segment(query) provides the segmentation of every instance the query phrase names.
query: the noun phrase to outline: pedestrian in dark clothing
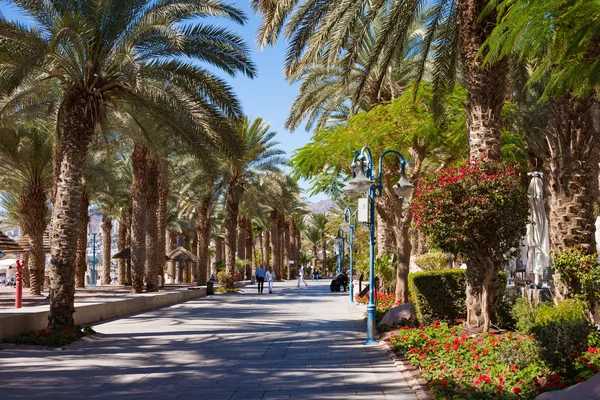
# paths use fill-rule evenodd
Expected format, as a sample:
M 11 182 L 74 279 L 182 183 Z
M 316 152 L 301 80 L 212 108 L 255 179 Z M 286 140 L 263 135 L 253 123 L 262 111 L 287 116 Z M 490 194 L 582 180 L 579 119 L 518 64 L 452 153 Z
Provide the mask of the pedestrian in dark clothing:
M 256 272 L 256 277 L 258 285 L 258 293 L 263 293 L 264 284 L 265 276 L 265 270 L 262 264 Z

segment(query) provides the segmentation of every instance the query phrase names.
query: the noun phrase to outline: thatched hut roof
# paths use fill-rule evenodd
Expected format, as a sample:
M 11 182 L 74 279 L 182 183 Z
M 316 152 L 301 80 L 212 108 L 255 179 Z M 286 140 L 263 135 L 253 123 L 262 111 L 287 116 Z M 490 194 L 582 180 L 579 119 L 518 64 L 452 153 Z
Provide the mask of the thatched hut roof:
M 198 262 L 198 258 L 188 250 L 183 247 L 179 246 L 173 250 L 168 254 L 168 257 L 172 260 L 179 262 Z
M 14 241 L 4 234 L 5 233 L 0 232 L 0 252 L 7 254 L 19 254 L 24 252 L 22 248 L 18 245 L 18 243 Z
M 50 235 L 48 230 L 47 229 L 44 233 L 43 238 L 43 249 L 44 253 L 50 254 L 51 252 L 50 239 Z M 30 235 L 26 234 L 20 237 L 17 241 L 18 245 L 26 252 L 30 251 L 29 250 L 29 236 Z

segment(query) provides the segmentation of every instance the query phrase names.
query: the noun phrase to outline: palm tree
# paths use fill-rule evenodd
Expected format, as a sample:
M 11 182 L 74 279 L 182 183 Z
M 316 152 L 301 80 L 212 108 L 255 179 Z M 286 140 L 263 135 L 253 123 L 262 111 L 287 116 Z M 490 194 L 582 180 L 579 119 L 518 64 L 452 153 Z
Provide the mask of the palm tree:
M 364 27 L 367 31 L 358 47 L 358 52 L 355 62 L 348 73 L 341 58 L 335 61 L 322 59 L 313 65 L 307 65 L 296 75 L 290 78 L 293 82 L 301 81 L 299 93 L 291 107 L 286 122 L 286 128 L 294 131 L 302 121 L 306 120 L 306 130 L 319 130 L 330 124 L 340 124 L 359 111 L 367 111 L 375 105 L 387 102 L 400 95 L 415 76 L 419 62 L 417 55 L 422 39 L 422 21 L 416 24 L 403 47 L 403 52 L 383 71 L 371 70 L 365 85 L 366 89 L 362 90 L 360 85 L 378 37 L 383 29 L 382 25 L 384 21 L 381 17 L 369 26 Z M 382 73 L 384 78 L 380 87 L 375 84 Z
M 523 95 L 521 99 L 521 113 L 525 115 L 525 132 L 537 159 L 542 161 L 548 195 L 549 214 L 549 231 L 551 247 L 558 251 L 581 245 L 593 252 L 597 245 L 594 238 L 595 222 L 594 202 L 598 192 L 598 130 L 595 116 L 598 111 L 597 90 L 599 79 L 597 65 L 599 59 L 597 49 L 598 25 L 592 22 L 600 13 L 597 4 L 592 2 L 555 0 L 535 3 L 517 0 L 509 2 L 501 1 L 489 5 L 498 5 L 500 21 L 486 43 L 487 54 L 486 62 L 494 64 L 507 57 L 513 57 L 527 67 L 522 88 L 518 88 Z
M 317 260 L 318 262 L 317 253 L 318 246 L 321 242 L 321 230 L 316 225 L 311 224 L 306 227 L 306 229 L 304 232 L 305 237 L 310 243 L 312 247 L 312 255 L 313 269 L 317 269 Z M 323 273 L 327 270 L 326 269 L 322 269 Z
M 485 67 L 478 52 L 495 25 L 496 17 L 494 11 L 479 17 L 490 0 L 435 0 L 424 7 L 421 0 L 396 0 L 389 2 L 356 1 L 351 4 L 341 1 L 316 2 L 308 0 L 287 0 L 276 2 L 265 0 L 252 0 L 253 8 L 263 15 L 263 23 L 259 30 L 259 46 L 274 45 L 283 29 L 290 43 L 285 63 L 285 69 L 288 79 L 300 74 L 305 68 L 323 63 L 333 66 L 340 57 L 347 78 L 352 77 L 352 71 L 360 56 L 365 37 L 371 34 L 369 27 L 379 22 L 382 26 L 359 81 L 355 101 L 359 100 L 366 93 L 379 91 L 385 83 L 386 74 L 377 74 L 375 82 L 370 84 L 373 71 L 388 71 L 401 56 L 405 50 L 411 31 L 420 18 L 425 18 L 425 30 L 420 48 L 420 59 L 416 77 L 417 83 L 423 79 L 428 59 L 432 58 L 432 77 L 439 105 L 445 92 L 451 88 L 459 75 L 467 91 L 466 113 L 468 121 L 470 156 L 478 158 L 485 157 L 496 159 L 501 155 L 500 127 L 501 121 L 500 115 L 504 102 L 507 68 L 507 63 L 503 61 L 491 67 Z
M 210 259 L 209 247 L 211 230 L 213 226 L 211 217 L 214 213 L 216 202 L 223 190 L 222 179 L 218 179 L 222 171 L 223 165 L 216 160 L 211 163 L 211 169 L 199 161 L 196 157 L 181 155 L 174 160 L 174 177 L 173 188 L 178 199 L 179 217 L 194 220 L 197 238 L 196 247 L 196 253 L 198 257 L 198 266 L 195 274 L 197 285 L 205 285 L 208 279 Z
M 240 110 L 228 86 L 207 71 L 189 63 L 186 59 L 210 63 L 233 75 L 240 72 L 253 77 L 255 68 L 248 59 L 244 42 L 237 36 L 224 29 L 200 24 L 197 17 L 223 16 L 239 23 L 246 21 L 243 13 L 235 7 L 218 1 L 185 3 L 184 8 L 179 2 L 139 0 L 123 1 L 107 0 L 99 7 L 92 7 L 86 2 L 65 4 L 57 1 L 37 2 L 12 1 L 33 19 L 34 23 L 29 27 L 1 18 L 1 36 L 0 58 L 4 67 L 0 82 L 0 93 L 15 101 L 47 79 L 58 82 L 62 89 L 60 108 L 60 145 L 57 152 L 56 200 L 52 209 L 52 276 L 49 327 L 56 330 L 73 328 L 73 276 L 75 260 L 75 236 L 79 224 L 78 211 L 82 197 L 82 172 L 89 144 L 101 125 L 116 108 L 146 110 L 159 116 L 185 140 L 196 146 L 205 147 L 215 138 L 224 138 L 230 145 L 235 143 L 223 114 L 236 115 Z
M 256 184 L 260 176 L 268 172 L 275 172 L 286 162 L 282 150 L 274 148 L 278 143 L 272 141 L 277 132 L 270 131 L 270 124 L 264 122 L 261 117 L 251 120 L 247 117 L 241 117 L 236 122 L 236 128 L 239 138 L 243 144 L 238 153 L 231 153 L 228 157 L 228 166 L 225 175 L 226 186 L 225 203 L 225 218 L 224 222 L 225 232 L 226 267 L 228 273 L 233 274 L 235 269 L 236 238 L 239 207 L 242 196 L 249 185 Z
M 16 202 L 19 221 L 22 229 L 21 235 L 27 234 L 29 238 L 27 267 L 30 278 L 30 293 L 38 296 L 41 292 L 41 278 L 45 267 L 45 257 L 43 249 L 43 236 L 49 221 L 48 197 L 51 184 L 52 137 L 45 128 L 25 127 L 12 128 L 3 126 L 0 130 L 0 189 L 14 198 Z
M 326 238 L 327 234 L 327 225 L 328 219 L 326 213 L 315 213 L 311 215 L 311 221 L 314 227 L 318 229 L 320 233 L 320 239 L 322 254 L 322 270 L 325 271 L 327 267 L 327 258 L 326 260 L 327 252 L 327 242 Z

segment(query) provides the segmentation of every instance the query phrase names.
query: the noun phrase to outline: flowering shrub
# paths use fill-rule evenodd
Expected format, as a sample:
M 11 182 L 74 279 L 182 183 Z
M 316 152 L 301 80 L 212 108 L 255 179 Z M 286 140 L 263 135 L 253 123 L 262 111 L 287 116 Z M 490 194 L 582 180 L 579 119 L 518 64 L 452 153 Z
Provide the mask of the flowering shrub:
M 67 345 L 78 340 L 82 337 L 94 334 L 95 332 L 91 327 L 87 326 L 83 327 L 77 326 L 71 330 L 66 329 L 58 332 L 49 330 L 33 330 L 19 334 L 12 338 L 3 339 L 3 343 L 11 343 L 29 345 L 36 345 L 54 347 L 59 347 Z
M 597 259 L 597 254 L 593 253 L 588 253 L 581 247 L 577 247 L 559 252 L 553 253 L 553 267 L 567 287 L 569 291 L 568 295 L 573 298 L 577 299 L 586 303 L 588 309 L 592 310 L 600 298 L 600 292 L 595 284 L 600 281 L 600 264 Z
M 417 229 L 425 233 L 434 246 L 445 252 L 465 255 L 467 264 L 466 284 L 467 298 L 467 325 L 471 328 L 480 328 L 488 330 L 495 313 L 494 303 L 500 287 L 494 274 L 498 272 L 508 256 L 513 254 L 526 230 L 526 222 L 529 214 L 524 174 L 516 167 L 508 164 L 485 160 L 471 160 L 459 168 L 449 168 L 425 174 L 417 187 L 411 207 Z M 483 307 L 483 296 L 487 296 L 487 302 L 491 307 Z
M 529 337 L 513 333 L 508 333 L 503 335 L 485 334 L 469 336 L 461 333 L 461 325 L 451 325 L 436 321 L 433 325 L 416 328 L 402 328 L 389 339 L 391 346 L 405 355 L 412 364 L 420 368 L 423 378 L 427 380 L 436 399 L 462 398 L 477 399 L 533 399 L 541 392 L 560 389 L 589 378 L 600 369 L 600 359 L 597 348 L 591 347 L 577 358 L 572 371 L 566 374 L 552 369 L 538 357 L 539 350 L 535 342 Z
M 376 296 L 376 323 L 379 323 L 387 311 L 392 308 L 402 303 L 396 301 L 395 294 L 384 294 L 379 292 L 375 292 Z M 370 293 L 368 291 L 365 296 L 359 297 L 357 293 L 356 297 L 356 301 L 361 304 L 369 304 L 369 297 Z
M 395 294 L 384 294 L 380 292 L 375 292 L 376 296 L 376 301 L 377 307 L 383 311 L 386 311 L 393 307 L 401 304 L 400 302 L 396 302 Z M 363 304 L 369 304 L 369 297 L 370 293 L 368 291 L 365 296 L 361 297 L 356 296 L 358 303 Z
M 527 195 L 522 172 L 512 165 L 484 160 L 471 160 L 459 168 L 447 168 L 440 171 L 434 171 L 424 175 L 416 190 L 411 206 L 417 229 L 424 231 L 435 246 L 446 252 L 470 256 L 482 245 L 488 246 L 496 254 L 502 257 L 518 245 L 519 240 L 524 236 L 528 214 Z

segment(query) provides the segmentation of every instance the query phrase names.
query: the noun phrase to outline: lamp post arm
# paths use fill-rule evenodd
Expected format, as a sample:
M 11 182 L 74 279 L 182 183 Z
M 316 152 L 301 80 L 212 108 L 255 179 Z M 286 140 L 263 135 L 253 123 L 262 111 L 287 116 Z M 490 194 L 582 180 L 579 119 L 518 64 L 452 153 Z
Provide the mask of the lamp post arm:
M 362 160 L 363 158 L 367 158 L 366 162 L 367 160 L 366 176 L 370 179 L 374 180 L 373 160 L 372 153 L 369 147 L 368 146 L 364 146 L 361 150 L 360 155 L 358 158 Z
M 400 166 L 401 168 L 405 167 L 407 163 L 406 160 L 401 153 L 395 150 L 390 149 L 383 152 L 380 157 L 378 165 L 379 165 L 378 183 L 378 187 L 380 194 L 383 187 L 382 181 L 383 175 L 383 160 L 386 155 L 390 153 L 396 154 L 399 157 L 400 161 Z

